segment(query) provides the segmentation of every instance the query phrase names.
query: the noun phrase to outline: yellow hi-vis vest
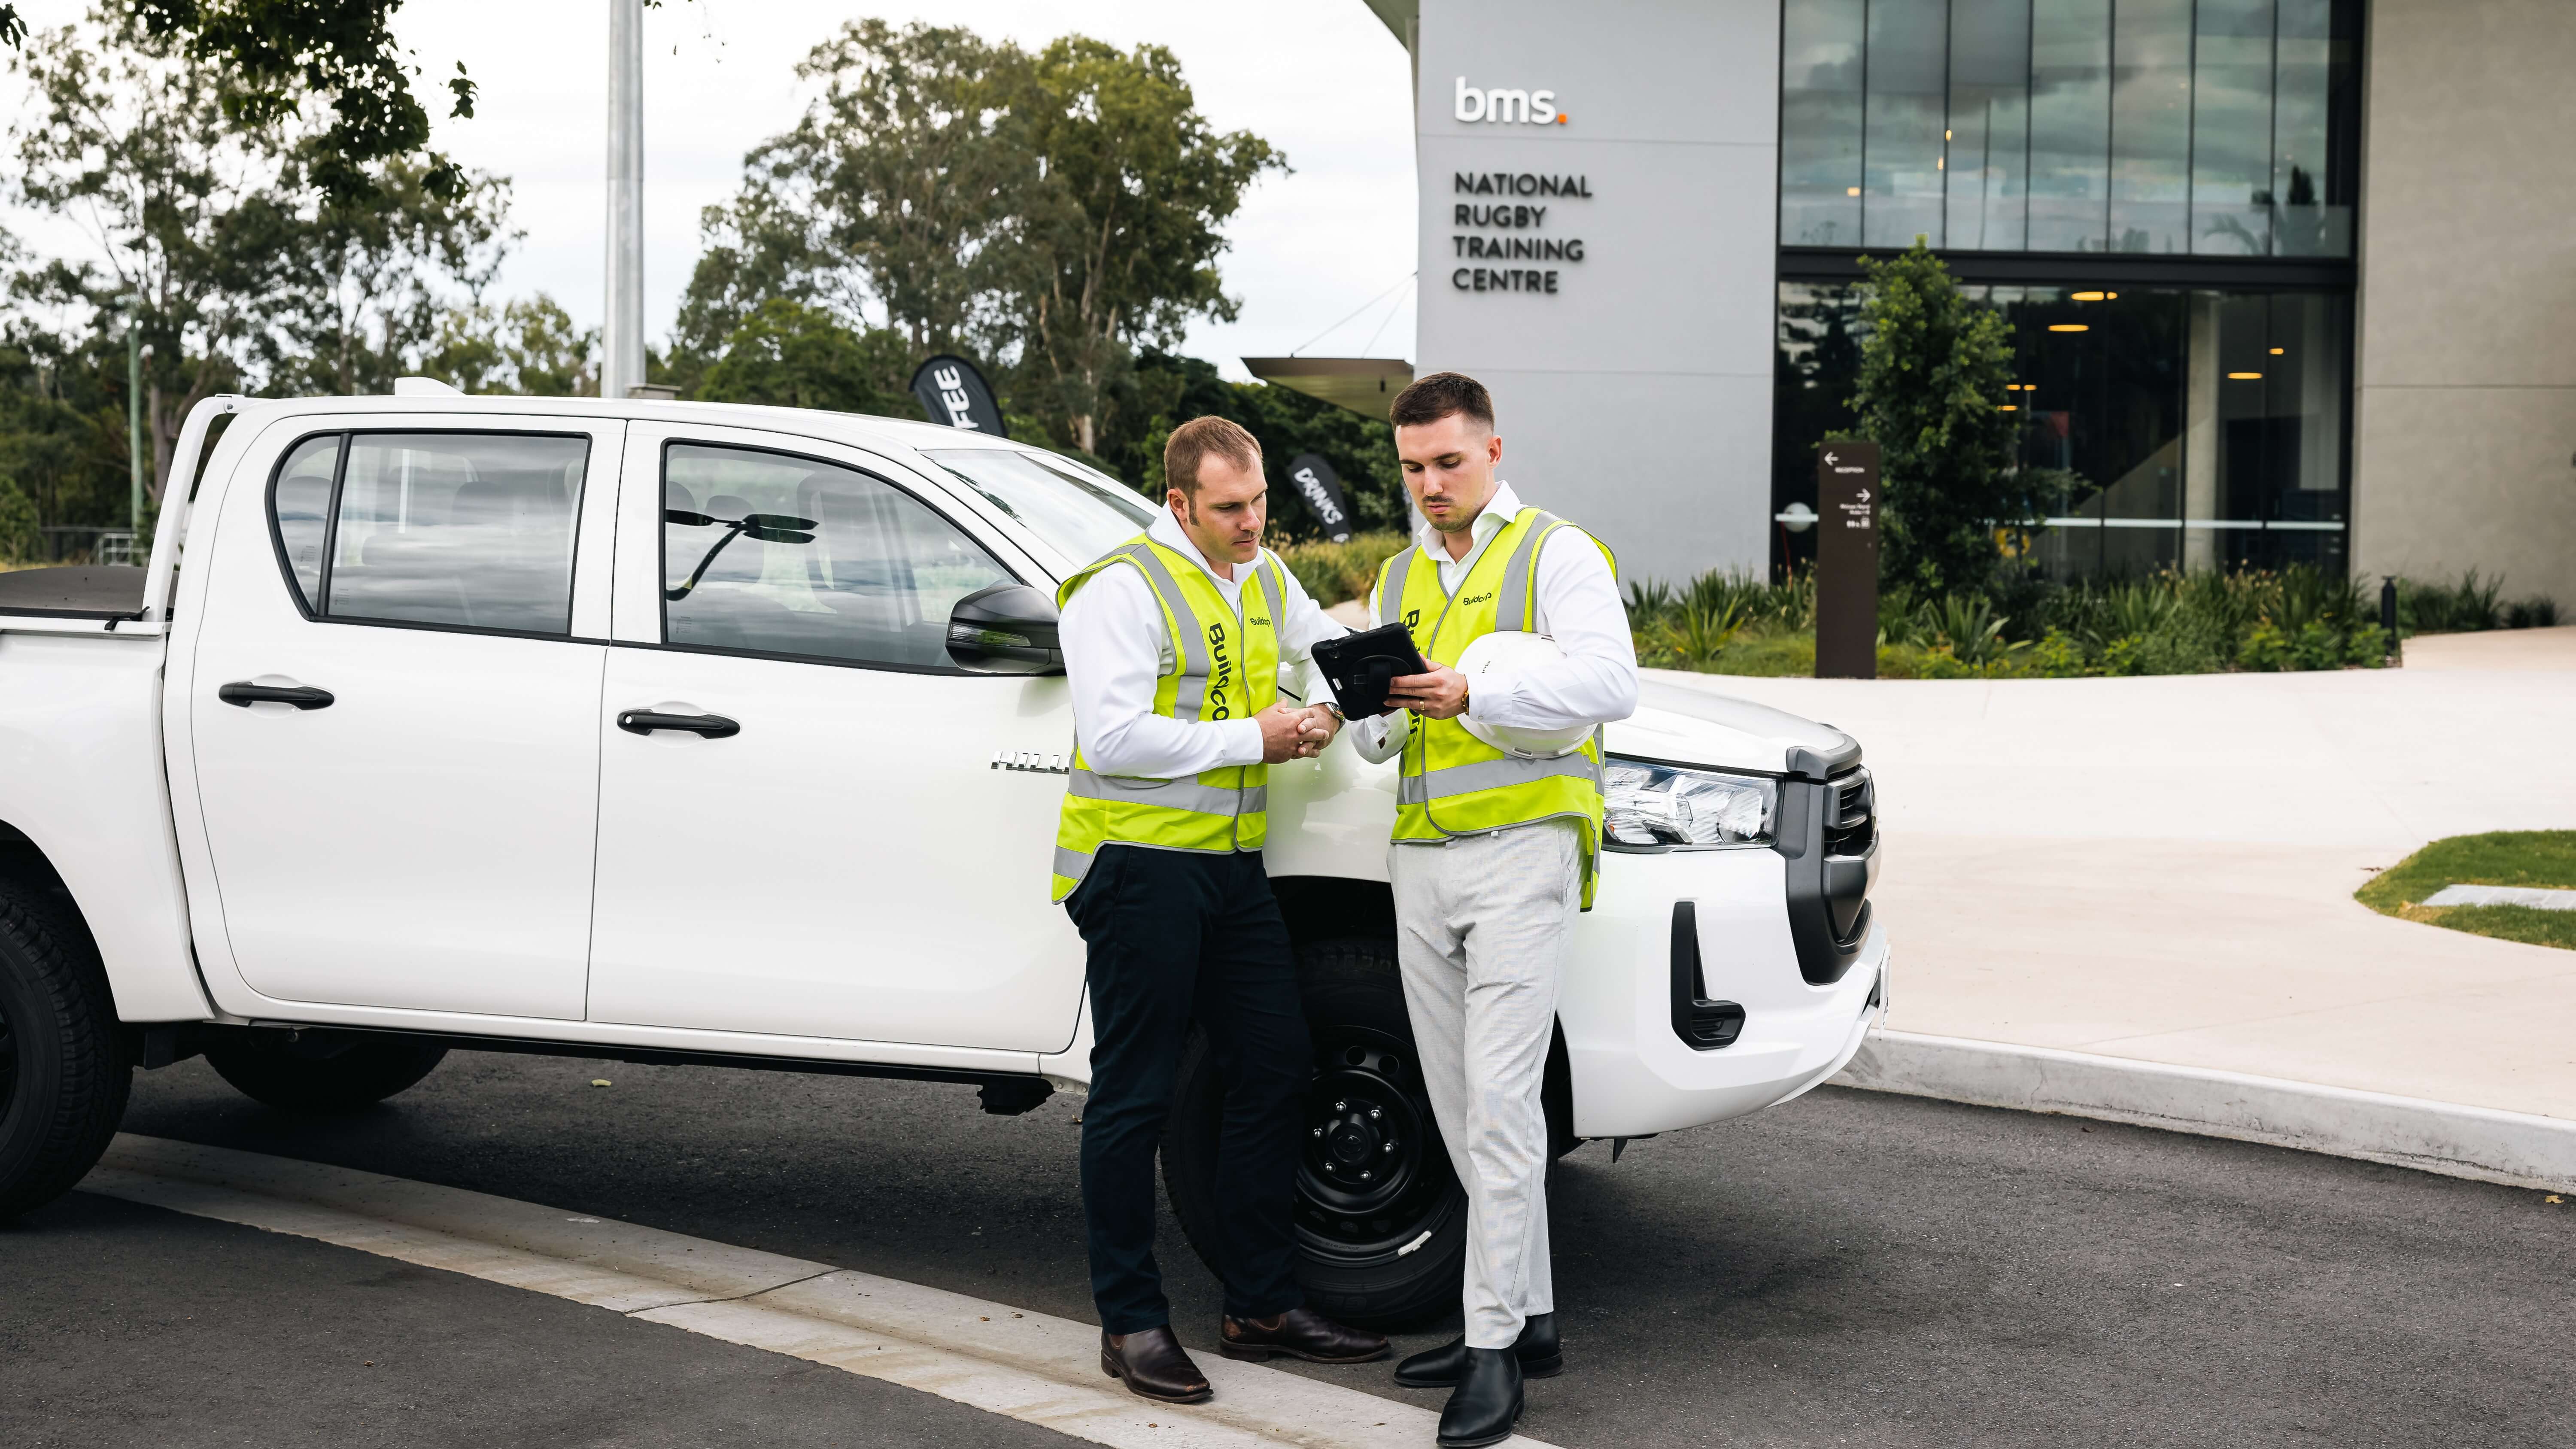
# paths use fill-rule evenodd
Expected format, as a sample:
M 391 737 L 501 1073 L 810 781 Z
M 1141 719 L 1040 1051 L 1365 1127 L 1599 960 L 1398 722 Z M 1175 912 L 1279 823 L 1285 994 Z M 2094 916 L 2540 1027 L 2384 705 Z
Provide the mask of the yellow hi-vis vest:
M 1276 621 L 1287 597 L 1279 563 L 1265 552 L 1243 583 L 1240 618 L 1196 562 L 1142 534 L 1082 569 L 1064 583 L 1056 596 L 1061 609 L 1086 582 L 1106 568 L 1130 564 L 1143 575 L 1163 613 L 1174 658 L 1156 683 L 1155 713 L 1188 722 L 1250 718 L 1276 701 L 1279 653 Z M 1054 854 L 1052 900 L 1061 901 L 1079 885 L 1101 845 L 1116 842 L 1161 849 L 1223 853 L 1261 850 L 1266 836 L 1266 763 L 1220 767 L 1181 781 L 1115 776 L 1092 772 L 1077 741 Z
M 1524 759 L 1478 740 L 1456 718 L 1435 720 L 1414 716 L 1403 752 L 1394 839 L 1400 843 L 1482 833 L 1553 818 L 1577 820 L 1583 836 L 1582 906 L 1592 905 L 1604 809 L 1600 730 L 1574 752 L 1552 759 Z M 1380 623 L 1403 623 L 1424 656 L 1454 667 L 1473 640 L 1497 631 L 1538 632 L 1534 565 L 1541 545 L 1564 521 L 1527 507 L 1492 538 L 1453 596 L 1444 591 L 1436 562 L 1417 546 L 1394 555 L 1382 567 L 1378 587 Z M 1596 540 L 1615 570 L 1616 558 Z

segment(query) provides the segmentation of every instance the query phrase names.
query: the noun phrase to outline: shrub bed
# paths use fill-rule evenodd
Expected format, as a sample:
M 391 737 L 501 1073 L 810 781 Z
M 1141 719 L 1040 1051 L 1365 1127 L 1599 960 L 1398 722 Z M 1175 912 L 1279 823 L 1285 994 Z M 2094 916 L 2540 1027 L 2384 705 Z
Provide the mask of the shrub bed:
M 1994 594 L 1920 596 L 1895 588 L 1881 599 L 1878 665 L 1883 678 L 2034 678 L 2380 667 L 2393 646 L 2379 625 L 2376 591 L 2300 564 L 2278 571 L 2169 571 L 2138 579 L 2058 585 L 2030 579 L 2010 580 Z M 1815 588 L 1811 573 L 1782 582 L 1712 571 L 1681 587 L 1650 580 L 1628 586 L 1628 608 L 1642 664 L 1762 677 L 1813 675 Z M 2456 586 L 2399 581 L 2400 634 L 2555 625 L 2557 606 L 2545 597 L 2504 604 L 2498 584 L 2470 572 Z M 1360 534 L 1346 543 L 1296 542 L 1275 551 L 1321 605 L 1365 597 L 1385 557 L 1410 544 L 1405 534 L 1383 531 Z

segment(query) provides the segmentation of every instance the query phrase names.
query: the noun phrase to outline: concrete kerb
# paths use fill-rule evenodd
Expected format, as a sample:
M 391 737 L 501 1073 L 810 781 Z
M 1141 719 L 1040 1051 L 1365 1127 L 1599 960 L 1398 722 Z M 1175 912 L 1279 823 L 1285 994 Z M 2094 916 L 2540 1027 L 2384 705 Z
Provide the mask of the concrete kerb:
M 1218 1395 L 1214 1403 L 1189 1407 L 1146 1402 L 1101 1375 L 1095 1327 L 926 1286 L 525 1202 L 336 1166 L 121 1133 L 80 1190 L 335 1245 L 587 1304 L 680 1330 L 841 1368 L 1117 1449 L 1414 1449 L 1434 1438 L 1438 1415 L 1424 1407 L 1258 1365 L 1198 1355 Z M 1506 1449 L 1549 1449 L 1543 1442 L 1514 1435 Z
M 1832 1084 L 1995 1107 L 2062 1114 L 2299 1149 L 2519 1187 L 2576 1190 L 2576 1121 L 2446 1103 L 2252 1075 L 2038 1047 L 1883 1031 L 1872 1036 Z

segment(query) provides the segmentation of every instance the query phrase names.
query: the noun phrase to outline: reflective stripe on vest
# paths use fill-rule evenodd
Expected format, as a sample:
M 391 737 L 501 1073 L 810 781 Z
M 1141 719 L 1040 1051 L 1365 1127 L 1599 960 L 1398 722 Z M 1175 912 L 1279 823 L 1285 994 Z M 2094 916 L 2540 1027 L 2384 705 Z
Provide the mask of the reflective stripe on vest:
M 1396 841 L 1426 841 L 1487 832 L 1554 818 L 1574 819 L 1584 835 L 1583 905 L 1591 904 L 1602 817 L 1601 737 L 1598 731 L 1576 751 L 1554 759 L 1519 758 L 1475 738 L 1456 719 L 1428 720 L 1416 714 L 1411 722 L 1398 784 Z M 1534 571 L 1539 548 L 1564 522 L 1536 509 L 1525 509 L 1493 537 L 1452 596 L 1442 588 L 1437 563 L 1418 546 L 1395 555 L 1382 568 L 1379 584 L 1379 621 L 1403 624 L 1426 656 L 1453 666 L 1474 640 L 1492 632 L 1539 632 L 1543 626 L 1535 596 Z
M 1101 570 L 1124 564 L 1139 570 L 1163 613 L 1173 658 L 1157 682 L 1154 713 L 1188 722 L 1248 718 L 1277 699 L 1277 619 L 1288 595 L 1277 559 L 1264 553 L 1242 593 L 1240 618 L 1194 561 L 1142 535 L 1075 573 L 1058 591 L 1059 608 Z M 1077 742 L 1053 859 L 1052 898 L 1061 902 L 1082 880 L 1099 848 L 1108 843 L 1215 853 L 1260 850 L 1266 834 L 1266 764 L 1220 767 L 1178 781 L 1110 775 L 1091 770 Z

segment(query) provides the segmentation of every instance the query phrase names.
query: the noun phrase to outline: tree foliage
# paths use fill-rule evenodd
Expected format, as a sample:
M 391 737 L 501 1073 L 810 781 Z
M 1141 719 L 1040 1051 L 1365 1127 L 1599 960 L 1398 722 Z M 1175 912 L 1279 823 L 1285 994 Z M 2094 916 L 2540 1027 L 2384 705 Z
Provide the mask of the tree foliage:
M 1996 529 L 2022 529 L 2031 515 L 2023 481 L 2012 470 L 2013 415 L 2002 412 L 2012 356 L 2009 326 L 2001 315 L 1962 296 L 1946 268 L 1919 238 L 1909 252 L 1889 260 L 1864 259 L 1866 327 L 1854 404 L 1864 435 L 1879 444 L 1882 453 L 1881 570 L 1884 581 L 1929 593 L 1982 589 L 1993 579 L 1999 555 Z
M 122 521 L 126 491 L 125 334 L 129 321 L 144 352 L 142 393 L 150 498 L 159 499 L 180 425 L 195 402 L 216 392 L 379 392 L 433 347 L 442 314 L 479 293 L 508 245 L 506 182 L 473 176 L 452 192 L 433 185 L 429 163 L 399 159 L 380 168 L 371 200 L 342 203 L 309 178 L 330 161 L 327 131 L 290 119 L 264 120 L 231 105 L 219 77 L 191 61 L 174 35 L 156 32 L 116 8 L 100 8 L 86 22 L 30 36 L 10 64 L 31 91 L 27 113 L 9 136 L 13 164 L 0 174 L 0 202 L 55 220 L 44 236 L 67 243 L 35 255 L 24 241 L 1 248 L 12 306 L 0 368 L 22 390 L 9 401 L 0 451 L 49 522 Z
M 683 303 L 672 376 L 694 386 L 765 302 L 781 298 L 829 315 L 854 340 L 881 326 L 900 336 L 915 359 L 934 351 L 963 351 L 989 363 L 1014 412 L 1033 419 L 1057 445 L 1096 455 L 1139 348 L 1174 345 L 1190 318 L 1235 315 L 1216 271 L 1221 225 L 1259 174 L 1282 163 L 1268 144 L 1246 133 L 1217 134 L 1199 113 L 1175 58 L 1157 46 L 1125 51 L 1073 36 L 1034 54 L 953 28 L 854 21 L 811 53 L 799 71 L 821 91 L 796 127 L 751 152 L 738 195 L 703 216 L 708 241 Z
M 1216 228 L 1234 213 L 1245 190 L 1266 170 L 1285 167 L 1284 157 L 1250 132 L 1216 134 L 1200 114 L 1174 55 L 1150 44 L 1124 53 L 1088 37 L 1068 36 L 1050 44 L 1033 65 L 1035 95 L 1027 110 L 1031 140 L 1046 169 L 1048 188 L 1032 211 L 1029 264 L 1020 316 L 1028 379 L 1066 421 L 1076 447 L 1096 452 L 1101 397 L 1137 345 L 1176 346 L 1188 321 L 1198 315 L 1232 321 L 1239 305 L 1223 293 L 1215 260 L 1226 244 Z
M 511 301 L 497 310 L 480 300 L 446 309 L 439 318 L 432 345 L 422 365 L 427 374 L 445 379 L 465 392 L 550 397 L 597 396 L 598 328 L 581 329 L 555 300 L 541 292 L 531 299 Z
M 707 370 L 694 395 L 709 401 L 744 402 L 881 415 L 910 411 L 913 403 L 907 388 L 913 356 L 904 338 L 888 329 L 851 330 L 823 309 L 783 298 L 765 300 L 729 337 L 723 356 Z
M 426 149 L 431 121 L 411 87 L 420 70 L 393 41 L 389 22 L 403 0 L 128 0 L 113 11 L 102 6 L 98 19 L 129 18 L 156 37 L 172 41 L 220 85 L 227 117 L 253 128 L 274 126 L 298 114 L 309 101 L 319 102 L 332 120 L 314 139 L 306 178 L 334 202 L 345 205 L 378 195 L 381 164 L 408 158 L 422 186 L 443 200 L 462 196 L 471 181 L 455 163 Z M 446 81 L 452 118 L 472 117 L 477 88 L 461 62 Z M 0 4 L 0 45 L 20 46 L 28 32 L 15 4 Z

